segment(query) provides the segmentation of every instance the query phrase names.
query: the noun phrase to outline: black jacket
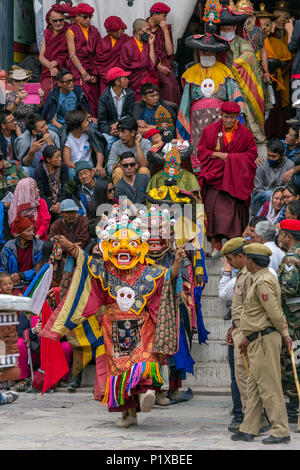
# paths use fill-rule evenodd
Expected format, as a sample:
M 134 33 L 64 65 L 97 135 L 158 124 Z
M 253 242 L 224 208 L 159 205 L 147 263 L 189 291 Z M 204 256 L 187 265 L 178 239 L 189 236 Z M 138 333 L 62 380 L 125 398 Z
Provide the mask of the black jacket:
M 111 125 L 119 120 L 118 117 L 117 112 L 110 90 L 110 86 L 107 86 L 100 97 L 98 103 L 98 120 L 99 130 L 103 133 L 110 134 Z M 135 94 L 133 90 L 129 88 L 125 89 L 126 95 L 122 112 L 122 117 L 126 115 L 132 115 L 133 108 L 135 100 Z
M 60 88 L 57 85 L 48 96 L 42 112 L 42 116 L 47 122 L 49 124 L 51 123 L 57 112 L 59 101 Z M 81 108 L 86 110 L 92 115 L 90 107 L 86 97 L 81 87 L 76 85 L 75 85 L 73 90 L 79 101 Z
M 45 170 L 43 166 L 43 161 L 42 160 L 34 170 L 34 178 L 37 184 L 38 188 L 40 192 L 40 197 L 44 199 L 46 202 L 49 210 L 53 204 L 51 197 L 51 192 L 48 178 Z M 62 162 L 61 165 L 60 182 L 61 180 L 61 191 L 58 197 L 58 201 L 60 202 L 68 197 L 66 192 L 64 189 L 65 182 L 66 184 L 69 179 L 68 172 L 68 168 L 66 164 Z
M 2 152 L 5 160 L 6 158 L 7 160 L 7 149 L 8 145 L 7 141 L 3 135 L 1 131 L 0 132 L 0 149 Z M 11 136 L 11 141 L 13 149 L 13 159 L 16 160 L 17 160 L 17 158 L 15 152 L 14 143 L 17 137 L 16 133 L 14 131 Z
M 296 53 L 296 55 L 293 61 L 292 66 L 291 73 L 294 74 L 299 74 L 300 72 L 300 20 L 297 20 L 294 25 L 294 28 L 291 39 L 288 45 L 288 47 L 291 53 Z

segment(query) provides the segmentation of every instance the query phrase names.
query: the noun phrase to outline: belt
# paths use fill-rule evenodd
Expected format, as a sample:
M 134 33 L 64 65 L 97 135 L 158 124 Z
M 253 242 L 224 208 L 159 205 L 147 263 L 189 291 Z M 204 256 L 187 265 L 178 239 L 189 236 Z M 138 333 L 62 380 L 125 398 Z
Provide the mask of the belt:
M 259 334 L 261 334 L 261 336 L 264 336 L 269 334 L 276 330 L 276 328 L 272 327 L 268 327 L 263 330 L 258 332 L 256 332 L 246 337 L 247 338 L 249 342 L 251 342 L 257 339 Z
M 296 304 L 300 303 L 300 297 L 293 297 L 295 298 L 290 298 L 286 299 L 286 305 Z
M 232 321 L 234 328 L 238 328 L 240 325 L 240 320 L 238 319 L 234 320 L 232 320 Z

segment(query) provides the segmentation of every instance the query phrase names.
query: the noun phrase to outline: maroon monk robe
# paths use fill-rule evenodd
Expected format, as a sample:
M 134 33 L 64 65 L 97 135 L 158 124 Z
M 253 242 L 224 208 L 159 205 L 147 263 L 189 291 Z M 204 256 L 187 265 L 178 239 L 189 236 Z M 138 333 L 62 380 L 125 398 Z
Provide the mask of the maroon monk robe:
M 207 219 L 207 237 L 222 236 L 226 238 L 232 238 L 241 235 L 248 222 L 248 209 L 253 188 L 256 169 L 257 148 L 253 135 L 245 126 L 238 122 L 230 143 L 225 143 L 222 119 L 209 125 L 204 129 L 198 145 L 197 157 L 193 157 L 193 167 L 202 168 L 197 176 L 200 186 Z M 210 158 L 215 151 L 219 141 L 219 152 L 229 153 L 225 161 L 219 158 Z
M 130 88 L 134 90 L 136 101 L 141 100 L 140 90 L 142 85 L 149 82 L 158 86 L 158 79 L 157 68 L 152 62 L 149 55 L 150 49 L 149 43 L 145 42 L 141 53 L 134 37 L 131 37 L 121 50 L 119 66 L 125 70 L 131 72 L 131 75 L 129 76 L 130 82 L 129 84 Z
M 57 34 L 53 34 L 52 30 L 50 27 L 44 30 L 45 51 L 44 55 L 47 60 L 51 62 L 56 60 L 58 63 L 58 69 L 65 68 L 68 57 L 69 56 L 68 51 L 67 43 L 65 34 L 70 25 L 66 23 L 62 31 Z M 46 102 L 47 97 L 50 92 L 57 84 L 55 77 L 51 77 L 50 72 L 47 68 L 43 66 L 41 76 L 41 87 L 44 92 L 44 102 Z
M 116 41 L 113 47 L 110 34 L 102 38 L 101 38 L 97 46 L 95 56 L 94 62 L 97 74 L 100 78 L 100 91 L 101 95 L 108 83 L 106 79 L 107 72 L 112 68 L 119 67 L 120 54 L 122 49 L 124 45 L 130 38 L 127 34 L 123 34 L 120 38 L 116 40 Z
M 97 28 L 91 25 L 88 30 L 88 42 L 86 39 L 81 27 L 76 23 L 68 27 L 74 34 L 74 38 L 76 51 L 76 55 L 86 72 L 92 75 L 96 75 L 94 65 L 94 58 L 97 46 L 101 38 L 100 34 Z M 98 98 L 100 93 L 98 82 L 94 83 L 89 83 L 84 81 L 80 73 L 69 57 L 67 63 L 67 68 L 69 68 L 73 74 L 76 80 L 75 84 L 81 86 L 87 98 L 94 117 L 97 117 Z
M 174 102 L 179 106 L 181 101 L 181 94 L 179 85 L 177 80 L 174 74 L 171 62 L 174 56 L 167 56 L 165 45 L 165 41 L 164 34 L 160 26 L 156 31 L 151 31 L 155 36 L 154 46 L 155 50 L 156 58 L 158 63 L 167 67 L 170 71 L 169 75 L 164 74 L 158 70 L 159 82 L 159 92 L 162 99 Z M 172 32 L 171 25 L 168 25 L 168 27 L 172 43 L 173 44 Z

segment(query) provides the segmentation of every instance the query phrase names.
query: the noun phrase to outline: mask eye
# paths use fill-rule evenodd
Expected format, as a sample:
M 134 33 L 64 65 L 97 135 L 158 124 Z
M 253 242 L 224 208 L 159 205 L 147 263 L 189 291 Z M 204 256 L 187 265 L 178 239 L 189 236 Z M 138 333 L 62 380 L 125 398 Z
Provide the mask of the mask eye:
M 138 245 L 139 244 L 135 241 L 130 241 L 129 244 L 129 246 L 136 248 Z
M 120 244 L 118 241 L 113 241 L 112 244 L 113 247 L 117 247 L 121 245 Z

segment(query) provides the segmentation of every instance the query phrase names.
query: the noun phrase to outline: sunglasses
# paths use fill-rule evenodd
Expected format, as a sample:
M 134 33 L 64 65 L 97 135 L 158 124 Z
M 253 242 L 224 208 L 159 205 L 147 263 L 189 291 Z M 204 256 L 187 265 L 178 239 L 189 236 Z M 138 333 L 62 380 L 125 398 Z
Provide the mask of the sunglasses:
M 58 23 L 65 22 L 65 18 L 60 18 L 62 19 L 57 19 L 51 20 L 51 23 L 55 23 L 54 24 Z
M 135 167 L 136 163 L 131 163 L 123 164 L 122 162 L 122 165 L 124 168 Z
M 94 15 L 78 15 L 84 19 L 91 19 L 93 16 Z
M 3 124 L 11 124 L 16 122 L 16 119 L 14 119 L 9 121 L 8 121 Z
M 75 82 L 75 78 L 68 80 L 61 80 L 61 83 L 66 83 L 67 85 L 71 85 L 70 84 Z
M 112 193 L 110 192 L 114 192 L 114 188 L 110 188 L 112 189 L 108 189 L 107 192 Z

